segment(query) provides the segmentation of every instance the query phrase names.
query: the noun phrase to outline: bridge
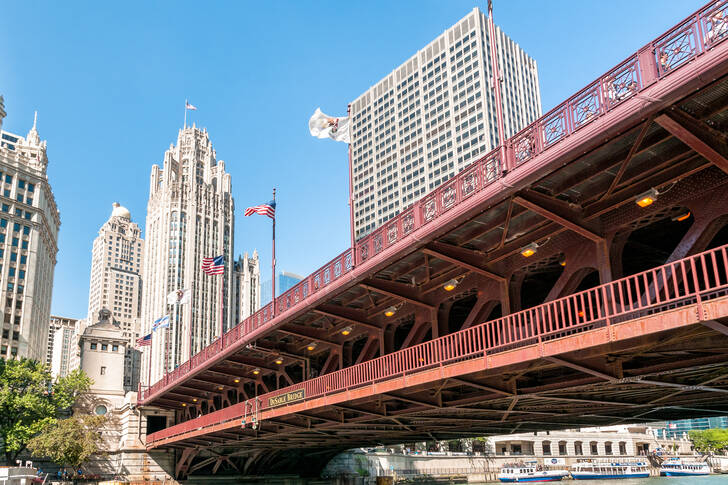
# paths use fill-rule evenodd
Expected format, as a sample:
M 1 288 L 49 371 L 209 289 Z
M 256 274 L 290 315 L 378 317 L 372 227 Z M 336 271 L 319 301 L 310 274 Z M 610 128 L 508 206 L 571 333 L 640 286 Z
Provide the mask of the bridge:
M 139 395 L 139 405 L 174 409 L 178 423 L 148 435 L 146 447 L 177 449 L 177 477 L 196 471 L 281 472 L 315 473 L 333 453 L 356 446 L 459 438 L 463 437 L 722 414 L 728 414 L 728 41 L 728 1 L 716 0 L 700 9 L 513 137 L 345 251 Z

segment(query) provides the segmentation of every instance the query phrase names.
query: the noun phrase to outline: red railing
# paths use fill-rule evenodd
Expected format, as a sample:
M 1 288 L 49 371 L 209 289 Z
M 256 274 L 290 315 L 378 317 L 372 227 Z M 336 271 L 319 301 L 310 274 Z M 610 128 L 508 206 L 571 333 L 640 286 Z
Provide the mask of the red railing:
M 535 157 L 556 145 L 569 136 L 717 44 L 728 38 L 728 0 L 715 0 L 647 45 L 548 113 L 507 140 L 504 147 L 499 147 L 477 161 L 450 180 L 356 243 L 354 249 L 348 249 L 279 297 L 275 299 L 277 316 L 304 307 L 308 298 L 353 269 L 354 261 L 359 265 L 436 219 L 494 182 L 506 172 L 516 171 Z M 222 348 L 219 339 L 140 394 L 143 401 L 202 365 L 257 329 L 273 325 L 273 305 L 269 304 L 224 334 Z
M 312 399 L 435 367 L 494 354 L 632 320 L 682 306 L 702 303 L 728 294 L 728 244 L 708 251 L 525 310 L 362 363 L 259 396 L 257 406 L 259 411 L 270 408 L 268 399 L 303 389 L 306 401 Z M 251 403 L 246 401 L 148 435 L 147 444 L 151 445 L 158 441 L 211 425 L 242 418 L 245 408 L 250 409 Z

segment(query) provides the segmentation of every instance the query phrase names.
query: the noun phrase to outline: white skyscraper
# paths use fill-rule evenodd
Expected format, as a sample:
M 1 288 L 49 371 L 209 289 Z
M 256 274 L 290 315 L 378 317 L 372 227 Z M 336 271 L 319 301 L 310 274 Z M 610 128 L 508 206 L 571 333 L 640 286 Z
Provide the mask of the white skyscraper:
M 57 316 L 51 316 L 48 340 L 48 351 L 46 360 L 46 364 L 50 366 L 53 377 L 66 376 L 73 369 L 72 364 L 73 355 L 77 351 L 74 347 L 77 343 L 77 339 L 75 339 L 75 331 L 78 320 L 70 318 Z
M 112 206 L 111 216 L 102 226 L 93 244 L 87 322 L 93 322 L 101 309 L 105 308 L 111 311 L 112 319 L 118 322 L 124 336 L 133 346 L 140 333 L 141 271 L 144 254 L 144 242 L 141 238 L 141 231 L 138 225 L 131 221 L 131 214 L 127 209 L 115 202 Z
M 169 371 L 219 337 L 221 324 L 226 330 L 231 326 L 233 305 L 230 289 L 233 281 L 232 260 L 234 224 L 234 203 L 231 191 L 231 176 L 226 173 L 224 161 L 218 161 L 207 132 L 193 126 L 180 130 L 176 145 L 172 145 L 165 153 L 162 166 L 152 165 L 145 234 L 145 255 L 143 268 L 142 325 L 144 335 L 150 332 L 154 321 L 165 315 L 170 315 L 170 326 L 153 332 L 152 345 L 144 348 L 141 380 L 146 383 L 149 379 L 149 353 L 151 352 L 151 383 L 155 382 L 164 374 L 166 361 Z M 201 268 L 203 257 L 224 256 L 225 275 L 206 275 Z M 190 303 L 178 305 L 167 301 L 168 293 L 188 288 L 191 293 Z
M 355 237 L 360 238 L 385 222 L 498 145 L 495 99 L 492 88 L 492 70 L 490 54 L 490 38 L 485 15 L 477 8 L 429 44 L 351 103 L 354 217 Z M 505 136 L 509 137 L 541 115 L 541 105 L 536 62 L 496 26 L 498 62 L 501 79 L 502 102 Z
M 233 288 L 234 305 L 233 320 L 237 324 L 249 316 L 260 308 L 261 300 L 261 288 L 259 259 L 257 250 L 254 250 L 251 258 L 247 252 L 238 258 L 234 263 Z
M 46 142 L 40 140 L 35 121 L 26 138 L 1 130 L 5 113 L 3 99 L 0 95 L 0 288 L 4 311 L 2 332 L 0 342 L 0 357 L 26 357 L 42 361 L 46 359 L 54 271 L 58 249 L 57 242 L 60 219 L 46 171 L 48 162 L 46 151 Z

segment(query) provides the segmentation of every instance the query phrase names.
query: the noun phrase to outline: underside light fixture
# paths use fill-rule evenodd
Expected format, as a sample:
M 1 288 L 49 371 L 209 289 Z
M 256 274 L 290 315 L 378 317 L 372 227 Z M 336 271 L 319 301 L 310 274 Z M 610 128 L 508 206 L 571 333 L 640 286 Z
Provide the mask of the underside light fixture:
M 235 383 L 239 383 L 240 381 L 240 379 L 239 378 L 235 378 L 234 381 Z
M 192 400 L 193 402 L 197 402 L 199 400 L 197 398 L 193 398 Z
M 686 220 L 691 217 L 691 212 L 686 210 L 685 212 L 681 213 L 674 217 L 672 219 L 673 222 L 681 222 Z
M 280 357 L 276 357 L 276 359 L 274 361 L 275 364 L 280 365 L 283 363 L 283 359 L 279 356 Z
M 183 407 L 186 407 L 188 405 L 185 403 L 181 403 L 182 408 Z
M 585 316 L 585 312 L 583 310 L 579 310 L 577 314 L 580 318 L 584 318 Z
M 395 306 L 391 306 L 387 308 L 386 308 L 384 312 L 384 315 L 387 317 L 391 317 L 396 313 L 397 309 L 397 307 Z
M 566 257 L 563 255 L 561 255 L 558 261 L 560 266 L 565 267 L 566 265 Z
M 318 343 L 313 341 L 309 343 L 306 348 L 307 348 L 308 351 L 312 351 L 316 349 Z
M 540 246 L 537 243 L 533 242 L 523 247 L 520 251 L 521 255 L 527 258 L 535 254 Z
M 453 278 L 449 280 L 443 285 L 443 289 L 446 291 L 452 291 L 456 288 L 459 283 L 459 281 L 458 280 Z
M 659 192 L 655 188 L 651 188 L 651 189 L 641 194 L 635 199 L 635 203 L 640 207 L 644 208 L 650 205 L 658 198 Z
M 347 336 L 352 332 L 352 328 L 351 326 L 347 326 L 341 330 L 341 334 L 345 336 Z
M 261 371 L 259 367 L 258 369 L 257 367 L 251 372 L 255 375 L 259 375 Z

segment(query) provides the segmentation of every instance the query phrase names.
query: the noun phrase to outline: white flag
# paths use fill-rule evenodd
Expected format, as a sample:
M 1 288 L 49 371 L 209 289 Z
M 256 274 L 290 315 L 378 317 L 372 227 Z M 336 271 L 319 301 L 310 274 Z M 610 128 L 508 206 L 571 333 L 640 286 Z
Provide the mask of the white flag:
M 190 302 L 191 295 L 189 289 L 179 289 L 168 294 L 167 301 L 168 304 L 185 304 Z
M 189 110 L 197 110 L 197 107 L 186 102 L 186 109 Z
M 315 112 L 309 120 L 309 129 L 312 136 L 319 138 L 330 138 L 336 141 L 341 141 L 346 143 L 350 143 L 349 125 L 350 121 L 349 117 L 331 117 L 321 112 L 320 108 L 317 108 Z

